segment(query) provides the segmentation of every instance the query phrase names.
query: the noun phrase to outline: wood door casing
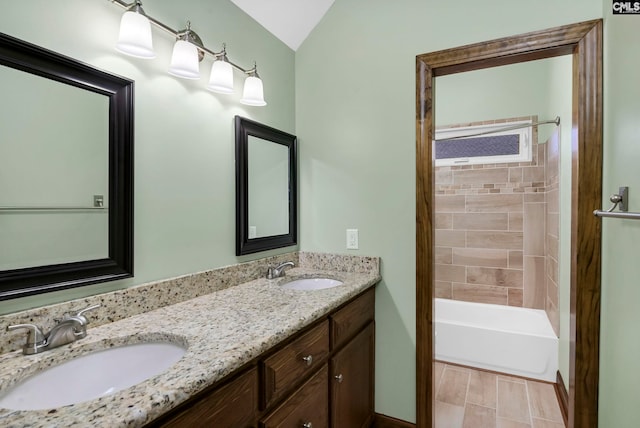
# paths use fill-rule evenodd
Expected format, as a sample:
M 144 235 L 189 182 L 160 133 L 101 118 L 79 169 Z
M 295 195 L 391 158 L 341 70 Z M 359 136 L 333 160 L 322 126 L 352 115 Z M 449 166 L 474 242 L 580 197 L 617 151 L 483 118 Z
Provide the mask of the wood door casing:
M 596 428 L 598 423 L 598 398 L 601 256 L 601 221 L 592 215 L 593 210 L 600 207 L 602 196 L 602 20 L 594 20 L 416 56 L 416 336 L 416 386 L 417 428 L 433 427 L 433 366 L 434 344 L 433 337 L 434 253 L 434 173 L 432 139 L 434 132 L 434 104 L 433 93 L 434 77 L 455 73 L 552 57 L 565 54 L 573 54 L 572 185 L 571 276 L 569 414 L 569 428 Z

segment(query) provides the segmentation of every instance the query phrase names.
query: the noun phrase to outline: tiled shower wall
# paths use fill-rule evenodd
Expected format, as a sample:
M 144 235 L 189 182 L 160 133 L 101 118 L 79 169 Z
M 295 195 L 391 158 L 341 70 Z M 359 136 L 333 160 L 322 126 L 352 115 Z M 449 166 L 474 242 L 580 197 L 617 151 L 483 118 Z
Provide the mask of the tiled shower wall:
M 557 266 L 557 230 L 546 232 L 546 222 L 557 225 L 557 203 L 548 210 L 546 195 L 547 186 L 546 165 L 546 144 L 537 144 L 537 130 L 534 126 L 532 134 L 533 146 L 533 161 L 524 163 L 492 164 L 440 167 L 436 167 L 436 252 L 435 256 L 436 296 L 450 299 L 542 309 L 557 313 L 557 275 L 547 275 L 547 267 Z M 465 126 L 496 123 L 519 120 L 537 120 L 537 116 L 459 125 Z M 546 246 L 555 239 L 556 245 L 555 253 L 547 256 Z M 555 169 L 555 185 L 552 176 L 548 177 L 557 199 L 557 165 Z M 557 144 L 554 158 L 557 164 Z
M 560 201 L 559 194 L 559 180 L 560 176 L 559 169 L 559 129 L 556 129 L 547 142 L 546 155 L 546 178 L 545 182 L 546 186 L 546 256 L 546 289 L 545 310 L 557 335 L 559 335 L 559 320 L 558 303 L 559 293 L 558 286 L 559 266 L 558 262 L 559 246 L 559 224 L 560 220 L 559 205 Z

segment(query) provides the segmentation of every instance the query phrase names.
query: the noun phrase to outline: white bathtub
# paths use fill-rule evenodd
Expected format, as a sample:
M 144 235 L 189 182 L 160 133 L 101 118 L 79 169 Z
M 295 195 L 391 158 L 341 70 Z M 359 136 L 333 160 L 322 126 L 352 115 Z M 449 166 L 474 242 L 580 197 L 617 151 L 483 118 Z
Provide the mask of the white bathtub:
M 442 361 L 449 362 L 546 381 L 555 382 L 558 365 L 558 340 L 544 311 L 540 310 L 479 303 L 474 303 L 435 298 L 435 336 L 436 359 Z

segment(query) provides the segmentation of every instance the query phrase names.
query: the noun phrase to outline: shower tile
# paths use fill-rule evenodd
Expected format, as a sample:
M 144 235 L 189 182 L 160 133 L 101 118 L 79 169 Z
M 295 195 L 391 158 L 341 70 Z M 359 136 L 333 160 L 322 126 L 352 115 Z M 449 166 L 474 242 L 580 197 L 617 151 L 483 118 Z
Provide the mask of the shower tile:
M 523 196 L 514 194 L 506 194 L 502 195 L 488 195 L 468 196 L 466 203 L 466 212 L 521 212 L 523 209 Z
M 560 212 L 559 211 L 559 190 L 555 189 L 548 192 L 547 193 L 547 198 L 548 208 L 549 212 L 556 213 Z
M 559 337 L 560 335 L 560 324 L 559 313 L 557 307 L 547 298 L 547 304 L 545 310 L 555 334 Z
M 480 285 L 468 284 L 452 283 L 452 295 L 453 299 L 458 300 L 481 303 L 487 303 L 507 305 L 508 301 L 508 295 L 507 288 L 503 287 Z
M 546 293 L 545 262 L 545 257 L 540 257 L 524 256 L 524 306 L 528 308 L 543 309 L 545 305 Z
M 435 229 L 451 229 L 452 227 L 453 222 L 451 213 L 436 213 L 435 216 Z
M 543 182 L 545 179 L 545 170 L 544 166 L 539 166 L 536 167 L 523 168 L 523 172 L 522 181 L 527 182 Z
M 435 428 L 462 428 L 464 416 L 464 406 L 457 406 L 442 402 L 436 400 L 435 405 Z
M 442 184 L 453 184 L 453 174 L 449 167 L 436 167 L 435 170 L 435 183 L 439 185 Z
M 498 383 L 497 406 L 497 415 L 505 418 L 527 423 L 531 420 L 527 395 L 526 385 L 523 383 L 518 383 L 501 380 L 499 378 Z
M 513 183 L 516 182 L 521 182 L 522 180 L 522 168 L 516 168 L 512 167 L 510 168 L 509 169 L 509 182 Z M 518 166 L 519 164 L 515 165 Z
M 513 213 L 509 213 L 509 225 L 508 229 L 511 231 L 522 231 L 523 229 L 523 213 L 521 212 L 511 212 Z
M 508 267 L 508 254 L 507 250 L 480 249 L 474 248 L 455 248 L 452 250 L 453 262 L 454 264 L 470 266 L 506 267 Z
M 435 200 L 435 210 L 442 213 L 451 212 L 465 212 L 465 196 L 461 195 L 455 195 L 451 196 L 447 195 L 436 195 Z
M 506 287 L 523 288 L 523 272 L 519 270 L 481 267 L 467 267 L 467 282 L 473 284 L 480 284 Z
M 508 168 L 495 168 L 491 169 L 485 169 L 454 171 L 453 176 L 454 180 L 454 184 L 464 184 L 487 183 L 500 183 L 507 182 L 509 172 Z
M 532 256 L 544 256 L 545 248 L 545 204 L 539 203 L 528 203 L 524 205 L 523 227 L 524 233 L 524 254 Z
M 445 247 L 435 246 L 435 263 L 440 264 L 452 264 L 452 247 Z M 459 262 L 455 264 L 460 264 Z
M 451 282 L 439 281 L 435 281 L 435 297 L 438 298 L 442 298 L 451 299 L 452 297 L 452 284 Z
M 538 382 L 529 382 L 528 380 L 527 385 L 529 396 L 532 418 L 539 418 L 561 423 L 563 419 L 556 397 L 554 388 L 551 384 L 547 384 Z
M 495 409 L 496 407 L 497 381 L 497 374 L 487 372 L 474 370 L 471 374 L 467 399 L 467 403 L 473 403 L 478 405 Z
M 508 267 L 514 269 L 522 269 L 523 267 L 523 252 L 521 251 L 509 251 L 509 258 Z
M 508 291 L 508 305 L 510 306 L 519 307 L 523 307 L 523 289 L 509 288 Z
M 467 234 L 467 247 L 472 248 L 485 248 L 522 250 L 523 236 L 522 232 L 498 232 L 476 231 L 469 231 Z
M 557 307 L 558 305 L 559 294 L 559 290 L 557 285 L 551 278 L 547 277 L 547 296 L 553 304 Z
M 453 229 L 460 230 L 507 230 L 508 226 L 508 213 L 453 213 Z
M 530 193 L 524 195 L 524 203 L 544 203 L 545 201 L 545 194 L 543 193 Z
M 440 281 L 463 282 L 465 281 L 465 276 L 466 268 L 463 266 L 452 265 L 442 264 L 435 264 L 435 279 Z
M 436 245 L 448 247 L 465 247 L 466 243 L 466 231 L 440 230 L 435 230 L 435 241 Z
M 463 428 L 470 428 L 487 427 L 485 428 L 495 427 L 496 423 L 496 413 L 495 409 L 480 406 L 473 404 L 467 404 L 465 408 L 463 424 Z
M 436 400 L 445 403 L 461 407 L 465 405 L 467 390 L 470 376 L 468 372 L 455 370 L 448 366 L 444 371 L 442 377 L 441 384 L 436 395 Z

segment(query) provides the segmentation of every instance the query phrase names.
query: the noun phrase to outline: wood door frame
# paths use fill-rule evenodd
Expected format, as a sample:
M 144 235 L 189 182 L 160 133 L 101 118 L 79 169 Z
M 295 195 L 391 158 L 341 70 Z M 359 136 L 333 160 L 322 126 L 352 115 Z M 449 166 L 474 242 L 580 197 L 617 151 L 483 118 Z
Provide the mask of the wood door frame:
M 602 199 L 602 20 L 594 20 L 425 54 L 416 56 L 416 368 L 417 428 L 432 428 L 434 419 L 433 399 L 434 395 L 433 374 L 434 344 L 433 340 L 434 254 L 434 168 L 432 144 L 434 129 L 434 77 L 443 75 L 570 54 L 573 58 L 571 256 L 569 423 L 569 428 L 595 428 L 598 424 L 599 343 L 600 325 L 601 239 L 601 221 L 592 214 L 594 209 L 599 209 Z

